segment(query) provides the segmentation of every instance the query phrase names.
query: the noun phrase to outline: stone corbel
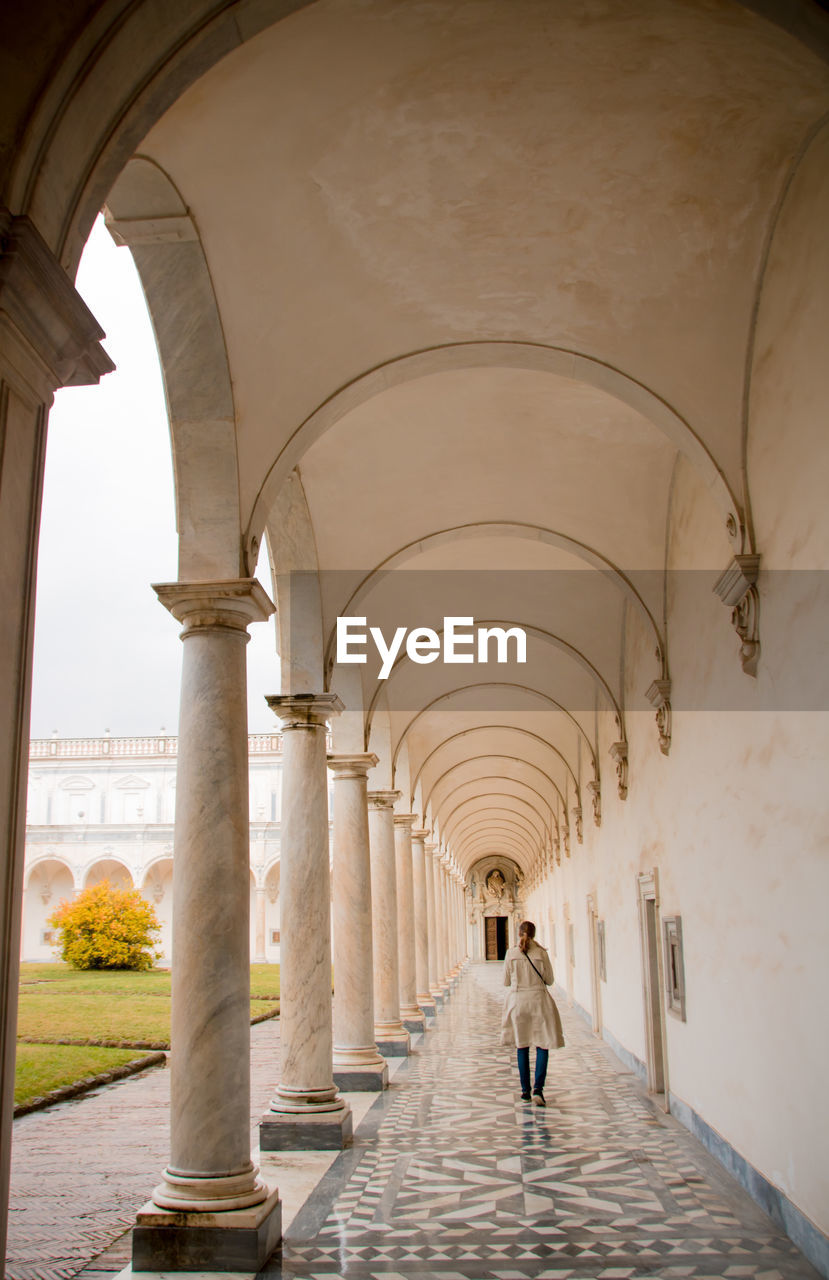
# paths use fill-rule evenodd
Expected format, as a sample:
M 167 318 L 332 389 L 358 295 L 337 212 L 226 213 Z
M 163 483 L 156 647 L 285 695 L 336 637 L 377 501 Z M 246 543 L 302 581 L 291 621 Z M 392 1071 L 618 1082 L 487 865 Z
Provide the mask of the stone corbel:
M 597 828 L 601 826 L 601 786 L 598 778 L 587 782 L 587 789 L 591 794 L 594 824 Z
M 659 746 L 663 754 L 668 755 L 670 750 L 672 723 L 672 714 L 670 698 L 671 690 L 671 679 L 657 679 L 652 682 L 645 694 L 656 711 L 656 721 L 659 737 Z
M 574 807 L 571 811 L 575 828 L 577 841 L 580 846 L 583 842 L 583 812 L 580 804 Z
M 731 622 L 741 642 L 740 657 L 743 672 L 755 677 L 760 649 L 759 634 L 759 598 L 756 585 L 759 570 L 760 556 L 756 554 L 736 554 L 729 565 L 714 585 L 713 590 L 727 607 L 731 608 Z
M 565 857 L 569 858 L 571 850 L 570 847 L 570 827 L 566 809 L 563 814 L 562 831 L 562 838 L 564 853 Z
M 615 763 L 619 798 L 625 801 L 628 793 L 628 742 L 623 740 L 612 744 L 610 748 L 610 754 Z

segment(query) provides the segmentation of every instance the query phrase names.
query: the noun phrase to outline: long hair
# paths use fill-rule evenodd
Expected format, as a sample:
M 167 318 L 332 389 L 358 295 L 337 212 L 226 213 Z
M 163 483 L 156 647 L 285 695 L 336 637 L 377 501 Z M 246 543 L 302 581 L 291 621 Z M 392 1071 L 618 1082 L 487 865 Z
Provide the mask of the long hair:
M 522 921 L 519 926 L 519 936 L 518 945 L 521 951 L 525 953 L 528 951 L 529 945 L 535 936 L 536 928 L 533 922 L 529 921 Z

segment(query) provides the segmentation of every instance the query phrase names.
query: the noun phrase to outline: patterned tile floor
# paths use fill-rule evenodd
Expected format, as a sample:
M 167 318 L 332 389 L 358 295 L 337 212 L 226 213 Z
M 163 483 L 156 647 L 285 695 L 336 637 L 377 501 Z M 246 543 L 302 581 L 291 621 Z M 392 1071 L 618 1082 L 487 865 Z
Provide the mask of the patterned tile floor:
M 340 1155 L 287 1232 L 281 1255 L 260 1275 L 278 1280 L 526 1280 L 567 1280 L 636 1280 L 640 1277 L 746 1280 L 805 1280 L 818 1276 L 800 1253 L 677 1122 L 653 1107 L 638 1083 L 575 1015 L 564 1016 L 569 1047 L 552 1055 L 545 1111 L 520 1102 L 512 1054 L 499 1045 L 501 966 L 477 965 L 468 972 L 427 1036 L 359 1127 L 354 1147 Z
M 552 1056 L 545 1111 L 520 1103 L 512 1054 L 499 1045 L 501 965 L 477 965 L 469 969 L 431 1029 L 357 1126 L 354 1147 L 337 1156 L 289 1225 L 281 1252 L 259 1276 L 265 1280 L 592 1280 L 819 1280 L 817 1272 L 682 1127 L 651 1104 L 637 1081 L 575 1015 L 562 1010 L 569 1046 Z M 16 1122 L 8 1274 L 11 1280 L 105 1280 L 126 1267 L 130 1253 L 130 1227 L 167 1157 L 168 1072 L 151 1072 Z M 278 1022 L 252 1028 L 252 1122 L 259 1118 L 272 1087 L 278 1055 Z

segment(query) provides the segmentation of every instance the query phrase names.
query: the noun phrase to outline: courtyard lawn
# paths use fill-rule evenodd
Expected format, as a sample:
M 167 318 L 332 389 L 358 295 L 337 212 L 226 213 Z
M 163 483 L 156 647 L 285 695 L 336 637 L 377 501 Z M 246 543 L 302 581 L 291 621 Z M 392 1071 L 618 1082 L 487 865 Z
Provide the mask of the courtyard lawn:
M 117 1049 L 86 1046 L 62 1045 L 18 1044 L 17 1050 L 14 1098 L 15 1107 L 57 1089 L 97 1075 L 144 1056 L 141 1052 L 131 1049 Z
M 170 1031 L 170 972 L 165 970 L 138 972 L 97 970 L 79 971 L 62 964 L 21 964 L 18 1022 L 18 1040 L 41 1044 L 65 1042 L 81 1045 L 100 1042 L 122 1046 L 168 1047 Z M 278 1012 L 279 967 L 275 965 L 251 966 L 251 1019 Z

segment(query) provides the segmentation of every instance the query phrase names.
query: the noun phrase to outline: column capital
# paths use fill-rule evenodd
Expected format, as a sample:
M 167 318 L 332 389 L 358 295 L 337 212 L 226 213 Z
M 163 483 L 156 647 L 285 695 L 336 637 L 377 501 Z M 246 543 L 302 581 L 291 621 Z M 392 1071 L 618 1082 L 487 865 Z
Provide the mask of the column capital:
M 427 828 L 413 828 L 412 833 L 412 838 L 414 839 L 421 840 L 425 842 L 431 834 Z
M 327 764 L 335 779 L 346 778 L 366 778 L 369 770 L 378 763 L 378 757 L 372 753 L 328 753 Z
M 58 386 L 94 385 L 116 366 L 100 344 L 105 334 L 32 221 L 27 216 L 13 216 L 6 208 L 0 207 L 0 325 L 13 327 L 27 379 L 47 401 Z
M 415 814 L 395 814 L 394 819 L 394 825 L 400 827 L 412 827 L 417 819 Z
M 154 584 L 153 588 L 159 600 L 177 620 L 183 624 L 182 639 L 196 631 L 219 628 L 245 632 L 251 623 L 266 620 L 276 607 L 255 578 L 237 579 Z
M 368 806 L 376 810 L 393 809 L 394 804 L 401 794 L 398 790 L 374 790 L 367 793 Z
M 281 722 L 283 731 L 300 728 L 327 728 L 327 721 L 344 710 L 344 705 L 338 695 L 331 693 L 309 694 L 269 695 L 265 701 Z

